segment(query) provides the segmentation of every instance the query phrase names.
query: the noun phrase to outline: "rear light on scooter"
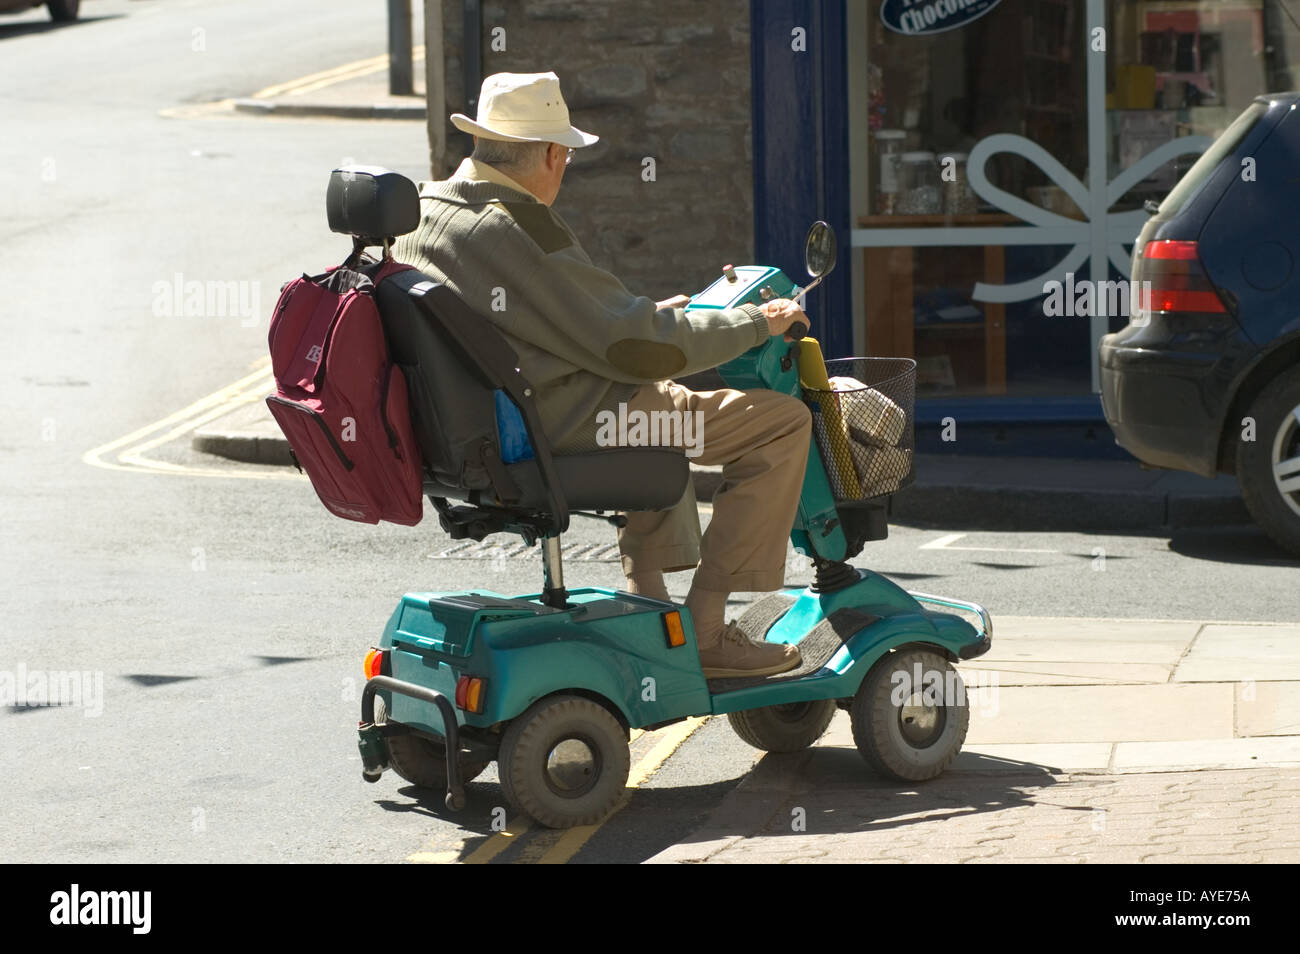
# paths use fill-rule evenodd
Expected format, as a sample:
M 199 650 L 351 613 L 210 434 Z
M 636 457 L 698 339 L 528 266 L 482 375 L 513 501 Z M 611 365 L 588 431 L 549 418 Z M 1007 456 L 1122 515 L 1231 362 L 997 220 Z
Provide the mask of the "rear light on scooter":
M 455 704 L 460 710 L 477 714 L 483 711 L 485 700 L 485 682 L 481 677 L 461 676 L 457 682 L 455 693 Z
M 364 670 L 367 680 L 383 674 L 385 667 L 385 659 L 386 653 L 382 650 L 372 648 L 366 655 L 364 663 Z
M 667 643 L 671 649 L 685 645 L 686 640 L 679 611 L 670 611 L 663 616 Z
M 1196 241 L 1174 240 L 1151 240 L 1143 249 L 1135 280 L 1140 279 L 1139 288 L 1149 282 L 1151 302 L 1142 302 L 1143 312 L 1227 313 L 1226 308 L 1201 264 Z

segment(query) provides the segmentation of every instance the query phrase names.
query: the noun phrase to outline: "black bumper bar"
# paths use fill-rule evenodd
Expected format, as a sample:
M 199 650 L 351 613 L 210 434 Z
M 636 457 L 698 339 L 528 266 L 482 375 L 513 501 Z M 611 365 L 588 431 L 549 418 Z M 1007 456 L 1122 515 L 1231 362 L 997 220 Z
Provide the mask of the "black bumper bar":
M 379 728 L 374 725 L 374 699 L 377 691 L 383 689 L 431 703 L 438 707 L 443 722 L 447 785 L 445 804 L 449 810 L 458 811 L 464 808 L 465 798 L 458 765 L 459 731 L 454 708 L 446 696 L 434 690 L 385 676 L 370 677 L 363 690 L 361 704 L 361 722 L 359 726 L 359 744 L 363 765 L 363 778 L 368 782 L 377 782 L 389 763 L 387 745 Z

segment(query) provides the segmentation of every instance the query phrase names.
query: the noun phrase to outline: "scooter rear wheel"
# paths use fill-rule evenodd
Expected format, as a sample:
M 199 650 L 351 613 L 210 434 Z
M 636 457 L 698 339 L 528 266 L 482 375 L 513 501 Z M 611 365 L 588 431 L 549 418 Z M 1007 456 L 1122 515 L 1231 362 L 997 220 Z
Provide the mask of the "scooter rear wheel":
M 835 700 L 815 700 L 733 712 L 728 714 L 728 720 L 732 728 L 741 739 L 753 747 L 773 753 L 791 753 L 801 751 L 811 746 L 824 733 L 837 709 Z
M 860 754 L 878 773 L 902 781 L 924 781 L 941 775 L 961 749 L 969 724 L 969 706 L 961 677 L 944 656 L 932 650 L 915 649 L 893 652 L 879 660 L 865 678 L 850 707 L 853 737 Z
M 498 758 L 498 769 L 504 793 L 516 808 L 547 827 L 562 829 L 602 821 L 622 800 L 630 767 L 630 755 L 625 728 L 605 707 L 587 697 L 560 695 L 541 699 L 511 723 L 504 734 Z

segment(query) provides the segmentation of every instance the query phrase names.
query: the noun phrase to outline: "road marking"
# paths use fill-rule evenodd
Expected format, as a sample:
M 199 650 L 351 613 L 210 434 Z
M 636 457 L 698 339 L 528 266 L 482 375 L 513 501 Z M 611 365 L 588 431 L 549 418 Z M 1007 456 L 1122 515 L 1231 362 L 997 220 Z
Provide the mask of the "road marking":
M 628 788 L 633 788 L 644 782 L 685 740 L 707 717 L 693 717 L 668 729 L 652 749 L 629 771 Z M 567 837 L 574 832 L 587 830 L 587 834 L 564 860 L 568 859 L 605 821 L 595 825 L 572 829 L 563 832 L 548 830 L 540 832 L 525 848 L 515 863 L 564 863 L 547 860 L 556 852 L 562 851 Z M 521 836 L 534 828 L 532 822 L 524 815 L 511 820 L 505 830 L 496 833 L 464 860 L 464 864 L 486 864 L 493 860 L 513 844 Z M 629 746 L 646 733 L 644 729 L 632 729 L 629 735 Z M 416 861 L 427 853 L 419 852 L 408 857 L 407 861 Z M 626 797 L 605 820 L 617 813 L 626 803 Z M 683 726 L 690 726 L 683 734 Z
M 238 408 L 263 398 L 274 386 L 269 356 L 253 363 L 257 370 L 226 386 L 155 422 L 86 452 L 82 458 L 84 463 L 105 469 L 140 473 L 255 479 L 298 480 L 303 478 L 295 472 L 280 473 L 250 470 L 191 467 L 158 460 L 145 456 L 145 452 L 154 449 Z
M 950 544 L 968 535 L 964 533 L 952 533 L 939 538 L 936 540 L 920 545 L 919 549 L 941 549 L 945 548 Z
M 268 99 L 284 95 L 303 95 L 351 79 L 359 78 L 386 70 L 389 65 L 389 54 L 381 54 L 266 87 L 252 94 L 250 99 Z M 184 104 L 159 110 L 159 115 L 165 118 L 187 119 L 200 118 L 215 114 L 234 112 L 235 97 L 206 103 Z M 413 62 L 424 59 L 425 45 L 413 46 L 412 58 Z
M 389 67 L 389 53 L 380 55 L 352 62 L 267 87 L 253 94 L 251 98 L 264 99 L 284 95 L 299 95 L 347 80 L 379 72 Z M 424 58 L 425 45 L 413 46 L 412 61 Z
M 182 119 L 202 118 L 210 115 L 230 112 L 234 112 L 234 99 L 225 99 L 217 101 L 194 104 L 184 104 L 159 110 L 158 115 L 163 118 Z
M 252 94 L 252 98 L 263 99 L 289 93 L 301 86 L 336 77 L 342 77 L 355 71 L 370 69 L 377 65 L 387 65 L 388 53 L 375 56 L 347 63 L 328 69 L 305 75 L 280 83 L 266 87 Z
M 957 541 L 969 535 L 966 533 L 951 533 L 919 546 L 918 549 L 928 550 L 933 549 L 960 551 L 995 552 L 1012 553 L 1057 553 L 1060 551 L 1053 549 L 994 547 L 962 546 L 952 546 Z
M 442 851 L 438 852 L 420 852 L 413 854 L 407 858 L 408 862 L 420 864 L 440 864 L 455 863 L 459 855 L 459 851 Z
M 542 864 L 565 864 L 579 851 L 598 830 L 626 806 L 633 791 L 650 778 L 661 766 L 709 717 L 705 716 L 690 718 L 669 728 L 649 753 L 641 759 L 629 774 L 626 793 L 620 804 L 604 819 L 595 825 L 579 826 L 565 831 L 550 850 L 545 853 L 537 863 Z
M 512 844 L 520 836 L 530 830 L 532 826 L 530 820 L 522 816 L 510 822 L 505 830 L 496 833 L 464 860 L 464 864 L 487 864 Z M 408 861 L 416 856 L 411 856 Z

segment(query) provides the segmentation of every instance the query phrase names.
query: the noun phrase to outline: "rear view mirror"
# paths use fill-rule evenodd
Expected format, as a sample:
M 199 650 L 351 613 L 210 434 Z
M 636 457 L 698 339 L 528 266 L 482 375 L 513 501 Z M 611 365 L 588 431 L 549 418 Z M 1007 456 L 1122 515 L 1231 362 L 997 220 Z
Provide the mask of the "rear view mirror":
M 817 221 L 811 227 L 806 238 L 805 253 L 806 270 L 811 278 L 819 279 L 830 273 L 836 264 L 837 241 L 834 232 L 826 221 Z

